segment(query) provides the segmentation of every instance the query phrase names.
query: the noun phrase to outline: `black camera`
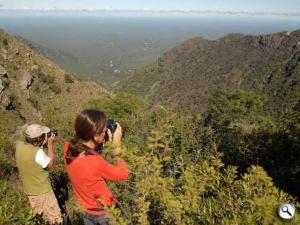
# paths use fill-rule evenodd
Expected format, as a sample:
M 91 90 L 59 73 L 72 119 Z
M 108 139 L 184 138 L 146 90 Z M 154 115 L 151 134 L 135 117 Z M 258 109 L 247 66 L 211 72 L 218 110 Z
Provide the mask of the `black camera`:
M 112 119 L 108 119 L 107 122 L 107 130 L 108 128 L 113 136 L 117 128 L 117 123 Z M 105 139 L 107 141 L 109 140 L 109 136 L 107 131 L 106 130 Z
M 106 126 L 108 131 L 108 128 L 111 132 L 113 136 L 117 128 L 117 124 L 114 120 L 110 119 L 107 120 L 107 124 Z M 102 153 L 103 149 L 103 143 L 101 144 L 96 146 L 95 151 L 99 153 L 100 154 Z M 109 141 L 109 136 L 107 131 L 106 130 L 104 139 L 106 142 Z
M 50 138 L 52 134 L 52 133 L 56 135 L 54 136 L 58 136 L 58 130 L 54 130 L 56 129 L 49 131 L 47 134 L 47 138 Z
M 47 135 L 47 139 L 49 139 L 51 137 L 52 133 L 56 135 L 54 136 L 58 136 L 58 130 L 53 129 L 55 130 L 51 130 L 45 135 Z M 46 148 L 47 148 L 47 142 L 41 147 Z
M 109 129 L 110 130 L 112 134 L 114 134 L 117 128 L 117 124 L 114 120 L 110 119 L 108 119 L 107 122 L 107 129 Z

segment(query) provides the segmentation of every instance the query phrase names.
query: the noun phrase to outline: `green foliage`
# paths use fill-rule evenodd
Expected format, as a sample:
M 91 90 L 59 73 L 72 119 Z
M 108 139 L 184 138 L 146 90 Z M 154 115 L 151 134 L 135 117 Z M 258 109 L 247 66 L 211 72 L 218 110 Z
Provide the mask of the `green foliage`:
M 255 121 L 259 112 L 261 111 L 264 104 L 265 98 L 252 92 L 248 92 L 240 90 L 230 92 L 223 89 L 218 89 L 215 93 L 210 99 L 209 109 L 208 110 L 209 117 L 211 120 L 210 122 L 215 126 L 227 126 L 232 123 L 241 121 L 246 118 L 250 123 L 252 118 Z
M 272 224 L 282 224 L 283 222 L 277 215 L 277 208 L 281 202 L 296 202 L 278 190 L 262 168 L 253 166 L 239 179 L 236 167 L 225 168 L 220 156 L 216 151 L 218 130 L 202 126 L 203 120 L 201 116 L 189 117 L 173 115 L 159 107 L 142 114 L 143 120 L 135 121 L 149 127 L 151 132 L 145 132 L 141 129 L 136 130 L 139 136 L 146 138 L 146 142 L 139 142 L 140 146 L 129 145 L 124 150 L 123 156 L 126 160 L 132 173 L 128 182 L 117 184 L 110 182 L 110 186 L 130 217 L 126 224 L 245 224 Z M 259 114 L 259 110 L 262 106 L 258 97 L 255 101 L 250 100 L 252 94 L 242 93 L 246 100 L 242 101 L 237 95 L 236 99 L 240 103 L 233 103 L 234 107 L 244 110 L 227 110 L 236 112 L 234 123 L 241 122 L 251 113 L 254 117 Z M 124 224 L 123 217 L 120 217 L 120 212 L 113 212 L 110 216 L 112 224 Z M 296 217 L 291 224 L 297 224 L 300 217 Z M 249 134 L 252 128 L 241 134 Z M 139 124 L 132 123 L 135 127 L 139 127 Z M 126 139 L 131 138 L 126 136 L 124 143 L 128 143 Z M 107 104 L 106 107 L 118 107 Z M 255 108 L 255 112 L 249 112 Z
M 273 178 L 275 183 L 285 190 L 288 190 L 296 196 L 300 194 L 295 188 L 299 183 L 300 168 L 299 170 L 300 160 L 299 151 L 300 147 L 299 136 L 300 118 L 298 105 L 292 108 L 286 113 L 277 118 L 270 116 L 271 112 L 261 109 L 266 109 L 262 103 L 261 97 L 252 93 L 240 92 L 224 92 L 223 90 L 222 94 L 217 93 L 211 102 L 207 119 L 213 128 L 216 134 L 218 147 L 224 154 L 224 158 L 225 163 L 238 166 L 240 171 L 245 171 L 247 167 L 253 164 L 259 164 L 264 167 Z
M 39 79 L 41 82 L 49 85 L 54 83 L 55 79 L 55 77 L 51 75 L 47 74 L 49 75 L 47 75 L 39 68 L 37 75 Z
M 32 209 L 28 205 L 27 200 L 23 193 L 16 189 L 16 184 L 13 185 L 1 180 L 0 181 L 0 218 L 1 224 L 6 225 L 12 225 L 10 224 L 19 225 L 27 225 L 42 224 L 42 220 L 32 217 Z
M 61 93 L 61 89 L 58 85 L 54 84 L 50 84 L 49 86 L 50 90 L 54 92 L 56 95 Z
M 266 147 L 267 154 L 263 156 L 262 165 L 264 165 L 268 172 L 273 177 L 275 182 L 279 185 L 285 190 L 287 190 L 291 193 L 296 196 L 300 196 L 299 189 L 294 187 L 299 187 L 300 183 L 299 177 L 300 175 L 300 156 L 299 152 L 300 146 L 300 109 L 297 105 L 288 112 L 281 116 L 277 124 L 275 132 L 264 135 L 268 137 Z
M 103 98 L 89 103 L 89 107 L 97 108 L 104 111 L 108 117 L 120 122 L 124 128 L 123 151 L 122 156 L 127 163 L 131 173 L 127 182 L 107 182 L 122 206 L 122 210 L 115 208 L 108 209 L 108 216 L 112 225 L 127 224 L 156 225 L 160 224 L 171 225 L 224 224 L 285 224 L 277 215 L 277 209 L 281 202 L 294 203 L 299 211 L 300 205 L 292 198 L 278 189 L 262 167 L 251 165 L 259 163 L 268 169 L 272 167 L 262 163 L 271 146 L 287 144 L 295 154 L 299 144 L 299 113 L 296 108 L 288 113 L 277 123 L 267 116 L 262 114 L 263 104 L 263 98 L 252 93 L 240 92 L 228 93 L 215 98 L 208 119 L 198 115 L 194 116 L 178 115 L 171 113 L 163 107 L 149 108 L 140 98 L 124 93 L 120 93 L 110 98 Z M 73 118 L 56 108 L 50 105 L 42 109 L 42 123 L 54 129 L 58 129 L 59 133 L 54 147 L 57 158 L 57 170 L 66 173 L 62 160 L 62 144 L 74 135 Z M 5 197 L 0 209 L 5 212 L 5 222 L 13 224 L 31 224 L 33 219 L 28 208 L 18 190 L 13 189 L 8 193 L 10 183 L 3 183 L 0 194 L 5 193 Z M 3 112 L 2 118 L 7 118 L 0 125 L 0 129 L 7 129 L 12 122 L 12 128 L 2 131 L 8 133 L 5 140 L 0 139 L 1 153 L 5 149 L 14 147 L 8 138 L 16 125 L 17 114 L 12 112 Z M 67 203 L 67 208 L 73 224 L 80 224 L 77 214 L 81 211 L 72 193 Z M 9 216 L 18 209 L 7 207 L 15 203 L 17 197 L 26 211 L 18 212 L 17 218 Z M 108 144 L 103 154 L 109 161 L 114 162 L 114 158 L 110 153 L 114 147 Z M 290 172 L 285 166 L 286 162 L 275 169 L 273 174 L 283 179 L 277 172 L 282 168 L 285 173 Z M 244 174 L 237 171 L 241 168 L 223 164 L 231 160 L 239 166 L 244 166 Z M 285 132 L 279 139 L 285 141 L 281 144 L 275 140 L 280 130 Z M 288 224 L 296 224 L 300 223 L 300 219 L 298 215 Z M 298 166 L 297 161 L 292 161 L 293 169 L 297 172 Z M 8 167 L 13 168 L 13 160 Z M 273 167 L 280 164 L 272 164 Z
M 49 87 L 50 90 L 56 95 L 61 93 L 61 87 L 57 84 L 55 82 L 55 77 L 53 75 L 47 74 L 47 75 L 39 68 L 37 75 L 39 80 L 42 84 L 44 84 Z M 35 90 L 38 94 L 40 91 L 40 87 L 36 85 Z
M 103 110 L 107 115 L 111 116 L 115 119 L 122 122 L 129 123 L 129 120 L 133 118 L 138 116 L 145 108 L 145 103 L 139 98 L 133 95 L 132 95 L 125 93 L 118 93 L 114 98 L 110 99 L 108 98 L 97 101 L 91 102 L 91 107 L 99 108 Z
M 26 198 L 24 194 L 20 189 L 19 191 L 20 184 L 15 181 L 14 178 L 16 170 L 14 153 L 15 149 L 13 136 L 16 136 L 16 127 L 21 125 L 22 123 L 16 112 L 11 111 L 0 111 L 0 131 L 1 135 L 0 136 L 0 220 L 1 224 L 5 225 L 9 225 L 13 224 L 18 225 L 32 225 L 37 224 L 38 220 L 32 216 L 32 211 L 29 206 Z M 12 176 L 9 182 L 4 181 L 10 176 Z
M 57 159 L 57 169 L 61 171 L 65 171 L 65 170 L 63 162 L 63 153 L 62 149 L 63 143 L 69 140 L 70 138 L 74 136 L 74 130 L 73 126 L 74 118 L 71 117 L 67 115 L 62 114 L 58 109 L 54 108 L 50 105 L 46 107 L 46 108 L 43 112 L 43 117 L 42 124 L 44 124 L 49 127 L 49 128 L 58 130 L 58 135 L 54 144 L 54 149 L 56 153 Z
M 12 138 L 13 134 L 14 136 L 16 126 L 21 125 L 21 121 L 16 113 L 12 111 L 6 112 L 8 111 L 0 111 L 0 134 L 1 132 L 0 139 L 0 178 L 5 177 L 13 171 L 15 167 L 14 168 L 15 163 L 14 158 L 14 141 Z
M 72 75 L 68 74 L 70 73 L 65 73 L 65 77 L 63 78 L 65 78 L 65 82 L 68 83 L 74 83 L 74 79 L 73 79 Z
M 151 88 L 154 84 L 160 77 L 161 70 L 160 72 L 161 65 L 160 60 L 159 58 L 157 62 L 158 63 L 155 63 L 137 71 L 134 76 L 131 76 L 124 80 L 120 82 L 116 88 L 117 91 L 130 93 L 135 95 L 138 96 L 144 97 L 148 95 L 151 90 Z
M 7 68 L 8 70 L 17 71 L 19 67 L 14 63 L 8 63 Z
M 31 104 L 36 110 L 40 110 L 40 106 L 38 100 L 37 100 L 32 97 L 31 96 L 28 100 Z
M 120 93 L 112 98 L 103 98 L 89 103 L 88 108 L 94 108 L 98 109 L 102 111 L 106 114 L 108 118 L 111 118 L 123 125 L 124 132 L 130 135 L 137 135 L 137 132 L 146 128 L 142 126 L 143 116 L 143 112 L 146 111 L 146 104 L 139 98 L 133 95 L 128 94 L 124 93 Z
M 0 84 L 3 85 L 3 86 L 5 89 L 9 87 L 10 83 L 10 80 L 8 78 L 2 77 L 0 79 Z
M 2 43 L 4 46 L 8 46 L 8 41 L 5 37 L 2 41 Z
M 10 103 L 7 108 L 7 110 L 14 110 L 18 112 L 19 110 L 20 112 L 21 107 L 21 103 L 19 102 L 19 98 L 15 95 L 10 95 L 9 97 Z
M 111 186 L 127 212 L 131 216 L 127 224 L 234 224 L 283 224 L 283 222 L 277 215 L 277 209 L 280 202 L 291 202 L 295 201 L 284 194 L 279 192 L 274 186 L 270 178 L 262 168 L 253 166 L 241 179 L 237 179 L 237 170 L 233 167 L 224 168 L 224 165 L 218 156 L 211 156 L 211 157 L 196 163 L 185 161 L 179 156 L 171 161 L 169 157 L 172 153 L 172 149 L 167 148 L 167 142 L 162 140 L 161 135 L 159 134 L 150 139 L 146 148 L 142 150 L 135 148 L 127 148 L 124 155 L 132 173 L 127 184 L 121 184 L 117 186 L 111 183 Z M 175 176 L 171 173 L 166 172 L 165 162 L 170 160 L 172 163 L 177 163 L 181 165 L 181 172 Z M 118 216 L 113 219 L 113 224 L 118 224 L 118 219 L 124 220 Z M 297 224 L 300 220 L 299 216 L 294 218 L 292 224 Z

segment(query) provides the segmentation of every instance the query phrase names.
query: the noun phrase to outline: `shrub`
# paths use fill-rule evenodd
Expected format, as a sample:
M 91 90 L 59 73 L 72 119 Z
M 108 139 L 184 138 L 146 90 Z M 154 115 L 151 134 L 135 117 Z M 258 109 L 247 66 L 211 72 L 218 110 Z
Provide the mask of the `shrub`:
M 58 85 L 54 84 L 50 84 L 52 85 L 49 85 L 50 90 L 54 92 L 56 95 L 61 93 L 61 89 Z
M 7 68 L 8 66 L 8 70 L 13 70 L 14 71 L 18 70 L 18 66 L 16 65 L 17 64 L 12 63 L 8 64 Z
M 12 95 L 9 97 L 9 101 L 10 100 L 8 105 L 6 106 L 6 110 L 11 111 L 19 111 L 21 108 L 21 102 L 20 104 L 19 99 L 16 95 Z
M 112 225 L 123 224 L 154 224 L 176 225 L 221 224 L 285 224 L 277 215 L 277 208 L 281 202 L 294 203 L 298 212 L 300 205 L 292 198 L 275 187 L 272 180 L 261 166 L 256 165 L 255 159 L 262 163 L 261 159 L 256 157 L 271 146 L 282 146 L 286 144 L 295 154 L 299 146 L 299 111 L 292 111 L 280 120 L 279 124 L 274 125 L 274 121 L 266 116 L 261 114 L 262 98 L 251 93 L 229 93 L 228 98 L 221 95 L 221 99 L 215 99 L 216 106 L 210 112 L 210 118 L 204 119 L 200 116 L 175 115 L 162 107 L 150 108 L 140 99 L 134 96 L 122 93 L 110 98 L 104 98 L 91 102 L 88 107 L 100 108 L 110 117 L 118 121 L 125 127 L 123 141 L 123 157 L 126 162 L 131 173 L 127 182 L 107 182 L 129 218 L 124 218 L 120 209 L 112 208 L 108 210 L 108 216 Z M 5 214 L 1 219 L 7 224 L 30 224 L 33 220 L 23 202 L 24 199 L 16 188 L 11 188 L 7 182 L 0 185 L 0 215 Z M 57 170 L 65 172 L 65 168 L 62 161 L 62 143 L 74 135 L 73 118 L 49 105 L 44 108 L 42 114 L 43 118 L 42 123 L 51 128 L 59 129 L 59 134 L 54 147 L 57 158 Z M 7 134 L 0 138 L 0 150 L 8 156 L 13 144 L 9 138 L 16 124 L 14 119 L 18 115 L 14 112 L 5 112 L 1 115 L 0 126 L 1 133 Z M 250 160 L 244 173 L 238 172 L 239 167 L 224 164 L 224 156 L 227 152 L 238 153 L 237 164 Z M 80 210 L 71 192 L 71 197 L 67 204 L 68 211 L 74 224 L 81 224 L 78 220 L 78 214 Z M 108 142 L 103 155 L 113 163 L 115 159 L 110 154 L 113 147 Z M 285 131 L 276 143 L 276 136 L 270 139 L 270 133 L 275 134 L 278 130 Z M 292 164 L 293 170 L 297 175 L 297 160 L 286 157 Z M 298 214 L 288 224 L 300 224 L 300 219 Z M 274 168 L 277 173 L 282 168 L 285 174 L 287 164 L 285 161 L 278 169 Z M 13 203 L 21 205 L 25 210 L 19 210 Z M 8 167 L 13 168 L 13 160 Z M 12 218 L 13 213 L 18 214 Z
M 121 184 L 110 184 L 113 191 L 127 212 L 130 216 L 129 220 L 126 224 L 170 224 L 186 225 L 193 224 L 282 224 L 282 220 L 277 215 L 277 209 L 280 202 L 295 202 L 294 200 L 279 191 L 273 184 L 271 179 L 261 167 L 253 166 L 238 180 L 237 171 L 235 167 L 229 167 L 225 168 L 219 156 L 212 156 L 200 162 L 194 163 L 187 161 L 183 161 L 179 155 L 175 159 L 171 159 L 173 150 L 168 147 L 168 142 L 161 141 L 161 135 L 157 135 L 156 137 L 149 139 L 148 145 L 142 150 L 135 148 L 127 148 L 124 155 L 132 173 L 128 182 Z M 165 173 L 168 168 L 164 165 L 167 160 L 172 164 L 176 164 L 181 165 L 181 172 L 176 176 L 172 176 L 177 173 Z M 113 211 L 111 215 L 120 215 L 112 220 L 112 224 L 120 224 L 124 222 L 118 211 Z M 293 219 L 293 223 L 296 224 L 300 221 L 299 215 Z M 300 205 L 296 203 L 298 209 Z
M 27 100 L 31 103 L 31 104 L 36 110 L 40 110 L 40 106 L 38 100 L 35 99 L 31 97 Z
M 218 127 L 223 126 L 227 126 L 234 122 L 238 122 L 245 119 L 246 117 L 249 122 L 253 118 L 254 122 L 256 120 L 257 116 L 263 110 L 263 106 L 265 102 L 265 97 L 261 96 L 254 93 L 241 90 L 233 91 L 227 91 L 223 89 L 218 89 L 214 94 L 209 101 L 208 114 L 208 118 L 213 126 Z
M 11 82 L 10 81 L 8 78 L 1 78 L 0 81 L 4 87 L 4 88 L 8 88 L 9 87 Z
M 14 142 L 12 138 L 12 136 L 15 132 L 16 126 L 20 125 L 21 124 L 21 120 L 18 116 L 16 112 L 10 111 L 0 111 L 0 134 L 1 132 L 0 139 L 0 178 L 7 177 L 8 177 L 15 167 L 14 168 L 15 163 L 14 158 Z
M 93 101 L 89 103 L 87 107 L 92 108 L 96 108 L 102 110 L 108 117 L 113 119 L 121 123 L 126 131 L 131 130 L 129 134 L 133 134 L 132 130 L 136 131 L 137 130 L 135 126 L 139 123 L 135 123 L 141 120 L 142 112 L 146 110 L 146 104 L 138 97 L 125 93 L 120 93 L 112 98 L 106 97 L 99 100 Z
M 55 80 L 54 76 L 50 75 L 47 75 L 39 68 L 37 75 L 39 79 L 41 82 L 50 85 L 48 84 L 53 84 Z
M 22 225 L 26 224 L 28 225 L 41 224 L 45 224 L 43 219 L 40 217 L 34 217 L 32 213 L 32 209 L 30 207 L 25 195 L 17 189 L 18 185 L 14 183 L 13 184 L 0 180 L 0 218 L 1 224 L 6 225 L 14 224 L 15 225 Z
M 67 73 L 65 73 L 65 82 L 68 83 L 74 83 L 74 79 L 73 79 L 72 75 L 71 75 Z
M 4 46 L 8 46 L 8 40 L 6 38 L 2 40 L 2 42 Z
M 231 92 L 218 92 L 212 100 L 208 112 L 207 120 L 215 132 L 217 139 L 218 148 L 224 153 L 224 163 L 237 166 L 240 172 L 245 172 L 248 167 L 254 164 L 258 164 L 264 167 L 264 168 L 273 179 L 276 184 L 284 190 L 287 190 L 295 196 L 300 196 L 300 192 L 296 187 L 300 185 L 299 180 L 300 171 L 297 166 L 300 162 L 300 158 L 298 152 L 300 145 L 299 138 L 295 138 L 300 134 L 298 127 L 300 127 L 299 114 L 299 108 L 295 107 L 291 108 L 284 114 L 274 118 L 273 111 L 268 111 L 262 97 L 254 93 L 242 91 L 235 91 Z

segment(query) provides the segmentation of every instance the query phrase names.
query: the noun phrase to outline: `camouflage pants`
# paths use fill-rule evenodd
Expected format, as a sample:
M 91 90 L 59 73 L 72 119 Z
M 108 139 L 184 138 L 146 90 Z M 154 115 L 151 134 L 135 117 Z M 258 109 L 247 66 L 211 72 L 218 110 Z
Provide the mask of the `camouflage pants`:
M 34 210 L 34 214 L 43 214 L 46 220 L 51 224 L 58 224 L 62 223 L 62 217 L 59 206 L 57 202 L 57 200 L 52 190 L 48 192 L 40 195 L 29 195 L 28 198 L 31 206 Z

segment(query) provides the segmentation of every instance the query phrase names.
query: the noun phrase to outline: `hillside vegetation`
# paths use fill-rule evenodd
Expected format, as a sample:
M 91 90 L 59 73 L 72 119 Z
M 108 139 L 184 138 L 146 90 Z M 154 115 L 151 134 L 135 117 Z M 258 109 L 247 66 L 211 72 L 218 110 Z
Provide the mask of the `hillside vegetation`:
M 300 207 L 296 197 L 299 190 L 300 140 L 299 101 L 294 104 L 289 102 L 285 112 L 278 113 L 275 118 L 269 111 L 269 97 L 247 90 L 220 89 L 212 93 L 206 103 L 205 114 L 200 110 L 192 114 L 177 114 L 162 106 L 153 106 L 139 97 L 126 93 L 113 94 L 93 83 L 82 82 L 72 75 L 68 74 L 52 63 L 34 52 L 1 30 L 0 39 L 1 90 L 0 131 L 0 223 L 4 225 L 45 224 L 42 217 L 33 217 L 26 198 L 22 191 L 14 158 L 14 143 L 18 128 L 26 122 L 40 122 L 48 126 L 59 130 L 59 135 L 54 145 L 58 161 L 56 169 L 52 174 L 54 189 L 60 182 L 56 182 L 58 176 L 64 180 L 67 176 L 62 160 L 62 144 L 73 136 L 73 118 L 82 108 L 97 108 L 103 110 L 107 116 L 121 123 L 124 129 L 123 157 L 128 163 L 130 174 L 129 181 L 109 184 L 115 195 L 122 205 L 126 215 L 122 214 L 119 209 L 108 209 L 110 221 L 112 225 L 127 224 L 155 225 L 242 224 L 300 224 L 300 217 L 298 213 L 291 221 L 283 221 L 277 215 L 278 206 L 284 202 L 294 203 L 298 212 Z M 149 93 L 155 93 L 155 84 L 151 85 L 152 80 L 160 79 L 161 67 L 164 63 L 160 60 L 157 69 L 150 66 L 145 69 L 153 75 L 135 84 L 149 89 Z M 73 224 L 80 224 L 78 217 L 80 211 L 70 188 L 69 196 L 66 200 L 66 209 Z M 109 144 L 103 153 L 107 160 L 114 162 L 114 158 L 110 153 L 113 146 Z M 147 97 L 148 91 L 143 91 L 143 96 Z
M 64 71 L 50 61 L 31 50 L 31 49 L 3 31 L 0 31 L 0 77 L 1 81 L 0 96 L 1 103 L 0 105 L 2 109 L 17 111 L 25 122 L 38 121 L 43 118 L 43 114 L 48 110 L 55 110 L 63 114 L 73 112 L 75 116 L 74 109 L 80 110 L 83 104 L 92 99 L 108 93 L 104 88 L 92 82 L 82 82 L 76 77 Z
M 202 38 L 195 38 L 187 41 L 171 50 L 158 59 L 157 62 L 138 71 L 132 76 L 116 84 L 116 90 L 128 92 L 145 98 L 149 102 L 154 105 L 159 104 L 167 106 L 174 111 L 178 112 L 197 113 L 206 111 L 209 98 L 220 86 L 231 89 L 242 89 L 256 92 L 263 95 L 267 95 L 270 99 L 269 106 L 272 110 L 284 112 L 291 105 L 295 103 L 300 89 L 299 60 L 300 62 L 300 30 L 289 33 L 285 32 L 267 35 L 257 36 L 246 36 L 239 34 L 231 34 L 217 40 L 213 41 L 206 40 Z

